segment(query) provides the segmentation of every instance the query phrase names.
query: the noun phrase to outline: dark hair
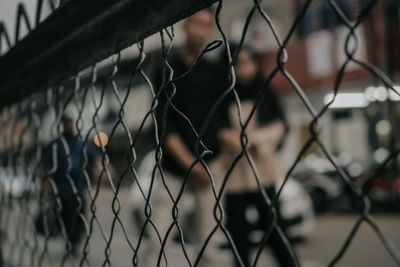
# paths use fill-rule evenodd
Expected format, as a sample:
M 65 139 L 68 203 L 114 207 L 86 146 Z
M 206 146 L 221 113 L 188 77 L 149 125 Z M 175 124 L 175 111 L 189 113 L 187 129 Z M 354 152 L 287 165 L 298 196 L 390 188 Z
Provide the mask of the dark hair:
M 208 6 L 210 7 L 207 7 L 203 9 L 202 10 L 206 11 L 214 15 L 215 13 L 215 8 L 212 7 L 212 6 Z
M 61 121 L 62 123 L 66 123 L 70 121 L 71 121 L 75 120 L 71 117 L 73 116 L 63 114 L 61 117 Z
M 187 21 L 194 15 L 200 12 L 205 12 L 209 13 L 213 18 L 214 16 L 214 9 L 211 7 L 207 7 L 203 9 L 201 9 L 199 10 L 194 12 L 194 13 L 189 16 L 185 18 L 185 21 Z
M 203 9 L 201 9 L 197 11 L 196 11 L 191 15 L 186 18 L 187 19 L 188 19 L 193 15 L 199 12 L 203 12 L 204 11 L 208 13 L 213 16 L 214 16 L 215 12 L 214 11 L 214 7 L 213 9 L 210 5 L 210 7 L 207 7 Z
M 235 43 L 233 42 L 228 44 L 231 56 L 232 57 L 232 61 L 235 63 L 237 59 L 236 59 L 239 53 L 240 51 L 248 51 L 250 55 L 252 59 L 252 60 L 256 61 L 256 54 L 254 50 L 249 46 L 245 44 L 243 44 L 240 48 L 239 45 L 239 43 Z M 221 55 L 221 60 L 224 64 L 229 65 L 227 53 L 226 49 L 225 48 L 223 52 Z M 240 49 L 240 50 L 239 52 L 239 47 Z

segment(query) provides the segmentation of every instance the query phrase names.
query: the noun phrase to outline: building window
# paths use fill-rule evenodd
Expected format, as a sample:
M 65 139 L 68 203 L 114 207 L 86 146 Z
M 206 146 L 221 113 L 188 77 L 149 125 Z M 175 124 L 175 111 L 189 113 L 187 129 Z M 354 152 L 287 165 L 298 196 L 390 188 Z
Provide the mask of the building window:
M 307 10 L 299 26 L 298 32 L 301 37 L 305 37 L 311 33 L 317 31 L 327 29 L 325 30 L 329 30 L 334 28 L 343 24 L 340 18 L 336 13 L 327 0 L 323 0 L 319 1 L 316 1 L 311 4 Z M 344 14 L 352 20 L 352 5 L 351 5 L 353 1 L 349 0 L 336 0 L 337 5 L 341 8 Z M 296 14 L 299 14 L 302 9 L 304 5 L 304 1 L 300 0 L 295 5 L 296 10 Z

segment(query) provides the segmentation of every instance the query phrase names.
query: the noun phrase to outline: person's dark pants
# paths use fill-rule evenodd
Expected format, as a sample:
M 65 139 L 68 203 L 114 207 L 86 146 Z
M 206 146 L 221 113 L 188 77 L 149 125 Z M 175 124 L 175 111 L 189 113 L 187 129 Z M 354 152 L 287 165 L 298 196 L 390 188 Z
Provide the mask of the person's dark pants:
M 262 195 L 258 190 L 254 192 L 237 193 L 227 194 L 226 198 L 227 216 L 228 216 L 227 227 L 231 234 L 233 240 L 240 256 L 245 266 L 250 266 L 250 260 L 249 258 L 252 245 L 249 239 L 249 233 L 256 229 L 266 231 L 270 226 L 272 222 L 269 214 L 268 213 L 269 208 Z M 270 235 L 267 243 L 271 248 L 278 262 L 281 267 L 287 267 L 296 266 L 295 262 L 293 261 L 289 252 L 277 230 L 274 228 Z M 251 206 L 255 207 L 258 213 L 258 222 L 251 224 L 246 219 L 246 210 Z M 274 199 L 276 194 L 274 186 L 266 188 L 266 192 L 270 199 Z M 278 224 L 280 220 L 279 207 L 276 207 L 278 218 Z M 240 266 L 239 262 L 236 259 L 236 266 Z
M 81 205 L 77 199 L 65 200 L 62 201 L 62 208 L 60 214 L 64 224 L 68 237 L 68 239 L 71 243 L 72 247 L 74 247 L 78 244 L 81 239 L 83 235 L 85 230 L 84 223 L 81 217 L 81 214 L 86 215 L 86 208 L 85 201 L 83 197 L 81 197 Z

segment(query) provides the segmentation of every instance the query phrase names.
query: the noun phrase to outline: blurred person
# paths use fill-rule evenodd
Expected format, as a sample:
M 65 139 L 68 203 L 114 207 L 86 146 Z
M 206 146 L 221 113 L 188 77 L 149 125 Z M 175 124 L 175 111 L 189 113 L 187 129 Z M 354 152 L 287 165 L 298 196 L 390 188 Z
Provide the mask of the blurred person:
M 163 184 L 159 172 L 156 177 L 158 182 L 155 186 L 156 192 L 152 194 L 151 202 L 153 206 L 151 218 L 163 240 L 168 228 L 173 223 L 172 210 L 174 202 L 183 184 L 184 178 L 189 168 L 196 160 L 195 144 L 197 137 L 187 120 L 180 115 L 170 104 L 166 116 L 166 122 L 165 137 L 163 141 L 163 152 L 162 165 L 165 182 L 174 199 L 172 200 Z M 224 83 L 223 74 L 219 65 L 202 56 L 195 68 L 183 78 L 174 81 L 176 92 L 172 99 L 172 104 L 189 119 L 198 134 L 213 105 L 222 92 Z M 173 78 L 178 77 L 189 70 L 212 37 L 214 30 L 214 17 L 212 9 L 204 9 L 187 18 L 183 25 L 186 38 L 185 43 L 181 48 L 171 51 L 167 61 L 173 70 Z M 213 209 L 216 202 L 210 183 L 210 178 L 201 163 L 197 163 L 189 174 L 187 187 L 195 195 L 195 225 L 190 226 L 197 236 L 197 245 L 201 247 L 216 224 L 213 214 Z M 213 166 L 217 165 L 219 153 L 217 132 L 220 125 L 218 113 L 216 113 L 200 143 L 200 154 L 205 150 L 204 146 L 213 153 L 203 157 L 213 173 Z M 210 267 L 217 266 L 216 260 L 218 256 L 217 246 L 214 235 L 203 254 L 198 266 L 205 266 Z M 146 258 L 150 263 L 146 266 L 155 266 L 160 250 L 160 240 L 153 232 L 150 236 L 149 249 Z M 174 85 L 168 84 L 166 88 L 161 93 L 158 111 L 158 129 L 161 134 L 165 109 L 168 101 L 166 95 L 171 93 Z M 169 74 L 168 68 L 165 74 L 160 70 L 156 72 L 156 86 L 160 87 L 162 80 L 168 80 Z M 170 234 L 169 240 L 173 239 Z
M 260 105 L 250 120 L 245 130 L 249 141 L 248 152 L 252 159 L 258 172 L 261 185 L 265 190 L 277 212 L 279 224 L 281 220 L 278 203 L 276 199 L 275 185 L 283 176 L 277 157 L 277 150 L 282 141 L 287 129 L 282 109 L 277 96 L 271 88 L 264 88 L 265 81 L 260 71 L 253 51 L 248 47 L 241 48 L 234 66 L 237 81 L 235 87 L 240 100 L 243 123 L 247 121 L 257 98 L 260 89 L 264 90 L 264 95 Z M 244 155 L 237 163 L 229 177 L 225 193 L 226 195 L 227 225 L 239 254 L 245 266 L 250 266 L 250 258 L 251 242 L 249 238 L 250 232 L 257 229 L 266 230 L 270 227 L 272 220 L 268 205 L 261 192 L 252 168 L 246 157 Z M 227 157 L 226 172 L 233 161 L 242 151 L 241 138 L 241 129 L 236 102 L 232 96 L 227 102 L 227 118 L 231 127 L 223 129 L 219 132 L 222 154 Z M 268 242 L 280 266 L 285 267 L 296 266 L 277 231 L 273 229 Z M 249 209 L 257 210 L 257 220 L 251 223 L 246 219 Z M 239 47 L 235 45 L 231 45 L 232 56 Z M 235 266 L 241 266 L 237 260 Z
M 84 233 L 84 218 L 86 214 L 86 195 L 88 188 L 88 182 L 84 174 L 83 163 L 84 162 L 83 153 L 86 153 L 86 168 L 89 178 L 93 177 L 100 164 L 100 151 L 91 143 L 85 146 L 81 138 L 77 135 L 75 125 L 74 113 L 71 109 L 67 109 L 61 119 L 63 130 L 62 135 L 50 143 L 43 151 L 41 164 L 43 169 L 42 178 L 42 185 L 44 197 L 51 203 L 45 214 L 40 213 L 36 220 L 36 228 L 39 233 L 44 234 L 47 227 L 51 235 L 60 228 L 55 196 L 58 195 L 61 206 L 59 214 L 61 220 L 65 228 L 71 247 L 68 248 L 73 255 L 77 255 L 77 247 Z M 53 191 L 55 186 L 57 192 Z

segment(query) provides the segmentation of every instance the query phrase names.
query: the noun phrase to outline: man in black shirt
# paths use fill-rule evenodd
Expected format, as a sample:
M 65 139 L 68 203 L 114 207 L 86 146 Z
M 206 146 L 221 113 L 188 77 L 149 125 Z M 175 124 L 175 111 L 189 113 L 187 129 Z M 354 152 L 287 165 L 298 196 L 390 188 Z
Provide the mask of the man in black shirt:
M 175 200 L 183 184 L 184 177 L 188 175 L 188 186 L 195 195 L 196 223 L 193 229 L 198 236 L 198 246 L 202 246 L 215 225 L 217 224 L 213 216 L 213 209 L 216 201 L 213 195 L 209 176 L 199 161 L 188 174 L 189 167 L 197 160 L 197 155 L 201 155 L 205 149 L 213 152 L 203 157 L 212 171 L 215 178 L 215 173 L 212 166 L 218 165 L 219 157 L 218 139 L 217 134 L 222 122 L 218 112 L 213 117 L 202 138 L 196 151 L 196 145 L 197 136 L 215 102 L 224 90 L 224 75 L 221 68 L 203 56 L 193 69 L 183 77 L 180 76 L 185 73 L 195 64 L 198 57 L 212 36 L 214 21 L 212 10 L 207 9 L 198 12 L 185 21 L 184 28 L 186 35 L 186 40 L 181 50 L 173 51 L 168 57 L 168 62 L 172 69 L 173 82 L 169 84 L 168 79 L 172 73 L 167 68 L 165 72 L 160 71 L 156 73 L 156 87 L 161 90 L 157 115 L 158 128 L 161 133 L 165 130 L 165 135 L 161 140 L 163 147 L 163 153 L 162 164 L 165 182 Z M 164 240 L 167 229 L 173 223 L 172 210 L 174 204 L 161 181 L 159 174 L 156 178 L 158 182 L 156 191 L 152 196 L 151 202 L 153 206 L 152 219 L 162 239 Z M 208 244 L 198 266 L 217 267 L 215 261 L 217 250 L 214 236 Z M 160 242 L 155 234 L 151 232 L 149 250 L 146 256 L 147 266 L 153 266 L 160 254 Z M 176 88 L 175 92 L 170 103 L 167 101 Z M 166 125 L 162 123 L 166 115 Z M 188 118 L 192 125 L 188 122 Z
M 190 123 L 170 105 L 167 112 L 166 133 L 164 141 L 165 147 L 162 165 L 165 170 L 183 178 L 189 167 L 195 160 L 196 152 L 200 154 L 207 148 L 213 154 L 207 154 L 203 159 L 207 162 L 214 160 L 219 154 L 219 150 L 217 132 L 221 125 L 220 114 L 215 114 L 201 139 L 202 143 L 198 146 L 198 151 L 195 151 L 195 145 L 197 138 L 195 131 L 199 134 L 201 128 L 213 105 L 221 94 L 224 88 L 221 70 L 215 63 L 203 58 L 198 64 L 195 69 L 184 78 L 173 82 L 176 88 L 176 92 L 172 100 L 172 104 L 183 114 L 190 120 Z M 178 77 L 182 74 L 187 71 L 189 66 L 184 61 L 184 56 L 178 52 L 170 56 L 169 64 L 173 67 L 174 73 L 174 77 Z M 209 184 L 209 178 L 199 162 L 191 172 L 191 177 L 192 181 L 202 187 L 207 187 Z M 159 117 L 159 130 L 162 126 L 162 118 L 165 105 L 167 105 L 166 96 L 162 96 L 163 100 L 160 101 Z M 161 93 L 169 92 L 170 88 Z M 194 125 L 194 131 L 190 124 Z

